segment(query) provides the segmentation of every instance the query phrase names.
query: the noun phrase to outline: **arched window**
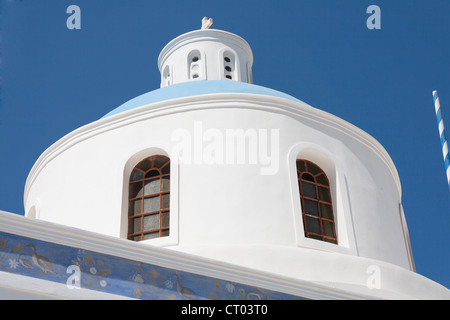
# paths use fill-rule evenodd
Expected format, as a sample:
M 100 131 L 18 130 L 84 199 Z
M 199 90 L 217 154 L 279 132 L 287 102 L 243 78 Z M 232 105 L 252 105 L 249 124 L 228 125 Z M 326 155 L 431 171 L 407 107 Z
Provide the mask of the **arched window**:
M 164 68 L 163 73 L 163 87 L 171 85 L 172 80 L 171 69 L 170 65 L 166 65 Z
M 138 241 L 167 236 L 169 235 L 170 197 L 170 158 L 160 155 L 154 155 L 143 160 L 135 166 L 130 176 L 129 189 L 128 231 L 127 239 Z
M 321 240 L 337 244 L 337 239 L 335 229 L 335 223 L 333 213 L 333 209 L 329 181 L 323 170 L 313 163 L 307 160 L 298 159 L 296 163 L 301 202 L 303 222 L 305 234 L 305 237 Z
M 188 58 L 188 76 L 189 80 L 197 80 L 204 79 L 204 63 L 202 60 L 202 56 L 199 50 L 194 50 L 189 53 Z
M 223 70 L 224 76 L 226 79 L 233 80 L 237 80 L 236 77 L 236 68 L 235 55 L 229 51 L 225 51 L 223 55 Z

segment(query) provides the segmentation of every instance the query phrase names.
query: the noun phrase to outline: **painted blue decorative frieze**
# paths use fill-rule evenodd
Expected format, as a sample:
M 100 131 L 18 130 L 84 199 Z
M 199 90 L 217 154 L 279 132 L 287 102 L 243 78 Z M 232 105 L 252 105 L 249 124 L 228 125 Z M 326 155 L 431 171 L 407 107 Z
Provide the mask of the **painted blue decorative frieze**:
M 91 251 L 38 240 L 7 233 L 0 232 L 0 272 L 5 272 L 42 279 L 63 284 L 139 299 L 164 300 L 208 299 L 217 300 L 264 300 L 268 299 L 280 300 L 304 299 L 300 297 L 237 283 L 158 266 Z

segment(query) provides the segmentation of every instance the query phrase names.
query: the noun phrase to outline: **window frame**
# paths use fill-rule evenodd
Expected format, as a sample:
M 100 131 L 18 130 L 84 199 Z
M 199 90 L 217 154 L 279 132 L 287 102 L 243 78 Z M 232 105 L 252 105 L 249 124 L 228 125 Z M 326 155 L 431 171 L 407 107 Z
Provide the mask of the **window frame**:
M 291 193 L 292 213 L 294 224 L 295 238 L 295 242 L 298 247 L 303 247 L 348 254 L 358 255 L 358 251 L 354 232 L 352 212 L 350 197 L 348 191 L 348 184 L 345 175 L 345 169 L 338 157 L 322 146 L 311 142 L 297 142 L 290 147 L 287 158 L 289 178 L 289 188 Z M 299 194 L 299 189 L 296 162 L 297 159 L 306 159 L 316 164 L 324 171 L 328 178 L 330 187 L 332 201 L 336 235 L 338 244 L 330 243 L 306 237 L 304 229 L 301 202 Z
M 128 225 L 127 238 L 128 240 L 139 241 L 146 240 L 147 235 L 158 233 L 157 238 L 165 237 L 170 235 L 170 158 L 163 155 L 152 155 L 139 162 L 133 169 L 130 175 L 129 182 L 129 194 L 128 198 L 129 202 L 128 211 Z M 145 212 L 145 199 L 149 199 L 159 197 L 159 209 Z M 159 228 L 149 229 L 145 229 L 145 223 L 146 217 L 155 217 L 159 215 Z M 159 191 L 147 194 L 145 192 L 146 182 L 153 181 L 159 178 Z M 131 232 L 131 225 L 135 219 L 139 219 L 141 231 L 136 232 Z M 140 190 L 136 195 L 132 196 L 132 185 L 137 185 L 141 184 Z M 163 203 L 162 199 L 164 195 L 169 195 L 168 207 L 163 207 Z M 169 185 L 168 190 L 164 190 L 163 178 L 169 178 Z M 139 212 L 131 214 L 131 211 L 137 208 L 133 205 L 137 202 L 140 202 Z M 142 173 L 142 178 L 133 179 L 134 172 L 138 172 Z M 144 170 L 138 167 L 150 161 L 151 165 Z M 162 159 L 162 164 L 159 166 L 155 165 L 155 161 L 156 157 Z M 164 218 L 167 214 L 169 217 L 168 225 L 164 224 Z M 155 170 L 158 174 L 147 177 L 147 174 Z M 136 236 L 141 238 L 139 240 L 135 240 Z
M 169 226 L 170 232 L 168 236 L 143 240 L 139 241 L 139 243 L 148 243 L 152 245 L 164 247 L 165 246 L 179 245 L 179 209 L 178 205 L 179 199 L 179 157 L 173 154 L 169 155 L 165 150 L 168 150 L 170 146 L 156 142 L 149 142 L 155 146 L 151 147 L 147 147 L 143 146 L 136 148 L 134 152 L 129 155 L 124 157 L 123 172 L 123 178 L 121 214 L 120 231 L 120 238 L 127 239 L 128 233 L 128 220 L 129 198 L 129 183 L 131 174 L 138 163 L 147 158 L 154 155 L 162 155 L 170 158 L 170 216 Z
M 325 172 L 315 163 L 306 159 L 297 159 L 296 162 L 300 201 L 301 201 L 303 223 L 304 229 L 305 237 L 315 239 L 321 241 L 326 241 L 331 243 L 338 244 L 333 209 L 333 205 L 329 181 Z M 317 203 L 317 215 L 307 212 L 305 202 Z M 309 221 L 317 221 L 320 229 L 320 232 L 315 232 L 312 227 L 309 227 Z M 331 224 L 332 235 L 328 234 L 324 226 L 326 222 Z M 322 209 L 327 207 L 332 211 L 330 213 L 331 217 L 325 217 Z M 310 194 L 304 189 L 306 184 L 314 187 L 314 191 Z M 304 162 L 304 171 L 299 170 L 299 162 Z M 325 180 L 323 181 L 317 181 L 321 175 Z M 304 178 L 305 175 L 311 176 L 312 180 Z M 313 168 L 318 171 L 315 173 L 313 172 Z M 318 190 L 326 190 L 322 192 Z

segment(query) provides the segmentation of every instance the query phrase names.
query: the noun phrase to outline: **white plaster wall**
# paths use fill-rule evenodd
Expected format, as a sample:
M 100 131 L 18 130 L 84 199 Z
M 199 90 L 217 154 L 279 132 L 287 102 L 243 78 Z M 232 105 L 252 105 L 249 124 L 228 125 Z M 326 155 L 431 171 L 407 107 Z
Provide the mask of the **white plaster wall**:
M 187 251 L 204 246 L 266 245 L 271 246 L 305 247 L 385 261 L 410 269 L 411 259 L 408 254 L 408 244 L 404 237 L 399 209 L 400 192 L 395 170 L 385 152 L 372 138 L 339 119 L 307 106 L 280 98 L 240 94 L 240 100 L 219 94 L 184 99 L 147 106 L 95 122 L 79 129 L 63 138 L 43 154 L 34 167 L 27 182 L 25 197 L 26 212 L 35 210 L 37 202 L 40 219 L 116 237 L 126 237 L 128 177 L 134 165 L 144 158 L 164 151 L 171 156 L 171 236 L 147 241 L 149 244 L 170 246 Z M 175 130 L 186 129 L 194 138 L 198 123 L 202 124 L 203 133 L 210 128 L 224 133 L 227 129 L 274 129 L 279 131 L 278 169 L 274 175 L 261 175 L 261 166 L 256 164 L 188 164 L 181 162 L 177 155 L 172 154 L 172 148 L 180 142 L 170 139 Z M 335 189 L 333 197 L 339 245 L 304 238 L 302 231 L 301 214 L 295 180 L 296 173 L 291 160 L 293 155 L 312 156 L 334 180 Z

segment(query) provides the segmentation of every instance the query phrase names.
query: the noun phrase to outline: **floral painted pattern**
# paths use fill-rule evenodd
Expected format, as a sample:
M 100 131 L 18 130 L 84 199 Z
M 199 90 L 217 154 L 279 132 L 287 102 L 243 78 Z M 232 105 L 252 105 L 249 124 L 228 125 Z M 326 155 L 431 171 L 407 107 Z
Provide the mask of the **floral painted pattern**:
M 72 264 L 78 266 L 81 272 L 81 286 L 85 288 L 101 290 L 106 287 L 107 283 L 107 276 L 112 274 L 112 270 L 104 265 L 103 261 L 99 259 L 96 260 L 92 255 L 87 255 L 82 258 L 78 255 L 76 260 L 72 260 Z
M 304 299 L 299 297 L 246 285 L 149 264 L 91 251 L 6 233 L 0 232 L 0 272 L 5 272 L 43 279 L 68 285 L 69 268 L 74 267 L 80 272 L 79 281 L 81 288 L 109 293 L 137 299 L 166 300 L 195 300 L 199 299 L 226 300 L 254 300 L 277 299 Z

